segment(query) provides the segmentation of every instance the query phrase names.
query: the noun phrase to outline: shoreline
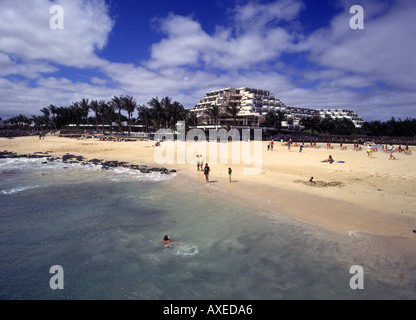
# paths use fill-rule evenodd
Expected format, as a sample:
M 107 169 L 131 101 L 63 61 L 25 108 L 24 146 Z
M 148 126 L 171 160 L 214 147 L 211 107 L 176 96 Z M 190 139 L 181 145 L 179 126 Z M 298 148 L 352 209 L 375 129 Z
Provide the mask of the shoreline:
M 365 151 L 358 153 L 354 151 L 326 150 L 305 150 L 306 156 L 295 149 L 291 152 L 276 142 L 274 151 L 263 151 L 262 173 L 256 176 L 242 176 L 243 165 L 233 165 L 233 183 L 228 183 L 227 164 L 216 164 L 211 166 L 210 185 L 221 191 L 227 191 L 251 205 L 286 216 L 295 220 L 340 233 L 349 234 L 357 232 L 389 237 L 414 245 L 416 238 L 416 212 L 416 195 L 415 188 L 416 174 L 411 169 L 416 166 L 409 155 L 400 156 L 401 162 L 388 161 L 388 154 L 378 153 L 376 158 L 381 159 L 380 154 L 384 157 L 383 162 L 374 159 L 366 159 Z M 195 169 L 197 164 L 159 165 L 155 162 L 153 141 L 120 142 L 110 142 L 94 140 L 78 140 L 50 135 L 41 140 L 36 137 L 26 137 L 4 140 L 0 138 L 0 150 L 22 154 L 46 154 L 51 157 L 62 157 L 66 154 L 81 156 L 88 160 L 97 159 L 108 162 L 115 161 L 133 166 L 165 167 L 176 171 L 178 175 L 205 184 L 203 175 Z M 326 164 L 316 160 L 330 152 L 337 159 L 344 155 L 346 164 Z M 321 186 L 312 186 L 306 182 L 311 173 L 316 176 L 315 181 L 322 182 Z M 382 172 L 385 164 L 390 165 L 390 171 Z M 374 166 L 360 164 L 374 160 Z

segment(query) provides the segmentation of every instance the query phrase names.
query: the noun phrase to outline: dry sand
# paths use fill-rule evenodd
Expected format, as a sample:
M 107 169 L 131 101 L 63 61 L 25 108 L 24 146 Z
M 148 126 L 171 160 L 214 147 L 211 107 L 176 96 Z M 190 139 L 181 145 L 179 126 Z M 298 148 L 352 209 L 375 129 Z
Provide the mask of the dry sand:
M 369 233 L 380 236 L 387 236 L 401 241 L 412 249 L 416 243 L 416 199 L 416 147 L 411 147 L 413 154 L 409 155 L 395 153 L 396 160 L 389 160 L 389 154 L 382 152 L 374 152 L 372 158 L 367 157 L 365 148 L 361 151 L 353 151 L 351 145 L 346 145 L 348 150 L 341 150 L 337 144 L 333 149 L 326 149 L 326 144 L 321 142 L 321 148 L 304 148 L 301 153 L 296 145 L 290 150 L 279 142 L 275 143 L 273 151 L 267 151 L 267 142 L 261 142 L 261 172 L 256 175 L 244 175 L 244 169 L 252 166 L 244 162 L 256 150 L 253 142 L 234 142 L 226 144 L 216 143 L 186 143 L 186 149 L 189 155 L 186 164 L 179 164 L 185 159 L 179 155 L 184 149 L 175 142 L 163 142 L 161 147 L 155 147 L 153 141 L 113 142 L 90 139 L 80 140 L 48 135 L 43 139 L 32 137 L 22 137 L 11 139 L 0 138 L 0 151 L 11 151 L 21 154 L 44 152 L 56 156 L 62 156 L 66 153 L 83 156 L 87 159 L 98 159 L 123 161 L 132 164 L 143 164 L 177 170 L 179 175 L 186 179 L 194 179 L 205 185 L 205 179 L 202 173 L 197 171 L 195 155 L 201 153 L 210 164 L 211 171 L 209 185 L 222 190 L 226 190 L 250 204 L 285 215 L 294 219 L 333 231 L 345 233 L 358 232 Z M 240 160 L 242 164 L 216 164 L 209 151 L 213 144 L 218 151 L 217 157 L 224 155 L 219 148 L 225 145 L 229 150 L 229 163 L 231 163 L 231 151 L 239 145 L 242 151 Z M 162 157 L 167 157 L 172 149 L 176 154 L 171 164 L 158 164 L 155 160 L 155 153 Z M 321 163 L 330 153 L 336 161 L 341 160 L 346 163 Z M 228 182 L 228 166 L 233 168 L 232 183 Z M 308 181 L 312 175 L 317 183 L 311 185 Z M 243 144 L 250 147 L 243 152 Z

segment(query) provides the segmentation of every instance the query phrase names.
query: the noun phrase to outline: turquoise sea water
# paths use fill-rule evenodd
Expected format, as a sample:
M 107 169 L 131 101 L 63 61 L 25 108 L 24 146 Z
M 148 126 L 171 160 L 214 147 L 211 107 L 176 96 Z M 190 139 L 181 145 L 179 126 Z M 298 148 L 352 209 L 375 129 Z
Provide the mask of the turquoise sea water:
M 198 181 L 188 181 L 179 175 L 143 174 L 125 169 L 103 170 L 98 166 L 92 167 L 56 162 L 45 164 L 43 159 L 0 159 L 0 299 L 161 299 L 165 300 L 228 299 L 261 300 L 282 299 L 416 299 L 416 269 L 403 255 L 386 252 L 377 238 L 365 234 L 341 235 L 332 233 L 288 219 L 277 212 L 267 212 L 254 205 L 248 206 L 236 196 Z M 51 290 L 49 283 L 51 278 L 50 267 L 59 264 L 64 270 L 64 290 Z M 350 285 L 350 267 L 358 264 L 364 269 L 364 289 L 351 290 Z M 160 240 L 167 233 L 174 241 L 172 248 L 166 248 Z

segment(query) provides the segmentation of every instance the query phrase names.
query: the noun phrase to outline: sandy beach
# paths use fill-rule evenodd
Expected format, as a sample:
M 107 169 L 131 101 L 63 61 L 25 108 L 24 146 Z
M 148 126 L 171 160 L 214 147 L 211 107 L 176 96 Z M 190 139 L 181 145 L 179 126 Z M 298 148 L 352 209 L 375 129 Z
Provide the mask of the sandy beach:
M 244 175 L 244 169 L 251 166 L 242 161 L 238 164 L 232 164 L 232 151 L 236 143 L 240 145 L 241 159 L 248 157 L 256 150 L 253 142 L 231 142 L 227 144 L 208 142 L 197 147 L 194 142 L 186 142 L 187 161 L 181 160 L 182 147 L 175 142 L 162 142 L 162 147 L 155 147 L 155 141 L 122 141 L 118 142 L 104 141 L 97 139 L 79 139 L 48 135 L 42 140 L 37 136 L 8 139 L 0 138 L 0 150 L 24 154 L 47 153 L 52 156 L 62 156 L 68 153 L 90 159 L 115 160 L 135 164 L 154 166 L 161 166 L 155 159 L 155 153 L 165 155 L 170 150 L 174 150 L 175 156 L 174 162 L 162 165 L 169 169 L 176 169 L 178 176 L 205 184 L 205 178 L 201 171 L 197 171 L 196 154 L 206 151 L 203 159 L 210 164 L 209 185 L 221 191 L 226 191 L 250 205 L 254 205 L 291 218 L 336 232 L 351 234 L 358 232 L 390 237 L 410 250 L 416 243 L 416 199 L 416 174 L 415 147 L 409 147 L 413 154 L 394 153 L 396 160 L 389 160 L 389 154 L 379 151 L 368 157 L 365 147 L 360 151 L 354 151 L 352 145 L 343 145 L 348 148 L 342 151 L 338 145 L 333 145 L 333 149 L 326 149 L 326 143 L 320 143 L 320 148 L 304 147 L 301 153 L 298 146 L 292 146 L 290 151 L 286 145 L 276 142 L 272 151 L 267 151 L 267 142 L 261 142 L 261 171 L 255 175 Z M 228 146 L 228 163 L 219 164 L 220 149 Z M 217 161 L 210 156 L 209 147 L 218 150 Z M 232 167 L 232 183 L 228 182 L 228 167 Z M 330 154 L 335 159 L 334 163 L 320 162 L 327 159 Z M 316 184 L 308 182 L 313 175 Z M 246 144 L 244 149 L 241 144 Z

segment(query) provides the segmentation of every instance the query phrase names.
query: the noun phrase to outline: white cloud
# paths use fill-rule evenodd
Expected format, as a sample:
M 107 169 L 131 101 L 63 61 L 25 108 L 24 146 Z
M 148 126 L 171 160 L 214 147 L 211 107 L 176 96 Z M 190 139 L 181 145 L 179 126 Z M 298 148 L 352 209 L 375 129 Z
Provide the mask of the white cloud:
M 172 14 L 151 21 L 161 33 L 163 39 L 151 45 L 149 58 L 139 64 L 108 61 L 98 55 L 106 45 L 114 24 L 104 0 L 76 0 L 55 2 L 64 8 L 64 30 L 52 30 L 49 26 L 51 0 L 2 0 L 0 4 L 0 77 L 0 111 L 12 116 L 21 113 L 34 114 L 41 108 L 50 104 L 65 105 L 82 98 L 97 99 L 109 99 L 115 95 L 126 94 L 133 95 L 139 104 L 146 103 L 153 97 L 169 96 L 189 107 L 194 106 L 208 91 L 231 86 L 255 87 L 269 90 L 290 106 L 352 108 L 365 117 L 373 117 L 405 114 L 413 116 L 410 111 L 415 102 L 416 66 L 414 41 L 416 8 L 415 3 L 402 0 L 391 2 L 366 1 L 363 6 L 365 11 L 365 30 L 351 30 L 349 26 L 349 8 L 353 3 L 349 0 L 338 0 L 344 11 L 331 20 L 329 26 L 306 35 L 301 33 L 299 15 L 306 7 L 301 1 L 279 0 L 270 3 L 250 2 L 230 9 L 228 22 L 219 21 L 214 32 L 208 33 L 195 17 Z M 299 67 L 281 58 L 284 53 L 301 54 L 313 64 L 313 68 Z M 85 83 L 58 72 L 63 66 L 72 68 L 82 75 L 84 69 L 95 69 L 96 73 L 84 73 Z
M 89 1 L 75 0 L 62 0 L 55 3 L 63 7 L 64 29 L 50 29 L 50 19 L 54 16 L 50 12 L 50 8 L 54 3 L 47 0 L 5 0 L 0 2 L 0 52 L 16 56 L 27 61 L 42 59 L 54 63 L 66 66 L 85 67 L 98 66 L 103 63 L 96 55 L 96 50 L 100 50 L 106 45 L 108 34 L 113 24 L 107 13 L 107 8 L 104 1 L 94 0 Z
M 147 65 L 153 69 L 184 66 L 203 68 L 217 68 L 226 70 L 247 69 L 258 63 L 262 63 L 278 57 L 283 52 L 293 47 L 294 35 L 277 23 L 279 22 L 293 19 L 302 7 L 301 3 L 297 1 L 293 2 L 285 0 L 267 5 L 254 5 L 250 3 L 243 7 L 237 7 L 233 12 L 233 26 L 229 27 L 219 26 L 214 34 L 210 35 L 205 32 L 200 24 L 191 17 L 180 16 L 171 14 L 165 18 L 157 20 L 155 24 L 166 37 L 152 46 L 151 58 Z M 270 22 L 276 20 L 272 27 Z
M 361 81 L 360 77 L 372 76 L 374 81 L 382 81 L 391 85 L 414 87 L 416 83 L 416 49 L 413 38 L 416 31 L 416 25 L 413 20 L 416 15 L 416 5 L 405 5 L 403 1 L 399 1 L 400 5 L 395 6 L 387 13 L 382 12 L 383 7 L 378 7 L 376 11 L 369 10 L 364 6 L 365 13 L 370 17 L 365 16 L 365 30 L 351 30 L 348 23 L 351 16 L 347 10 L 333 20 L 330 29 L 320 30 L 313 34 L 306 43 L 307 49 L 311 52 L 310 58 L 321 66 L 332 69 L 354 72 L 357 80 Z M 408 74 L 407 78 L 402 77 L 401 74 Z M 378 15 L 380 10 L 382 14 Z
M 23 75 L 30 79 L 34 79 L 40 76 L 41 73 L 48 73 L 60 70 L 48 63 L 41 61 L 25 61 L 19 62 L 19 59 L 14 59 L 10 56 L 4 53 L 0 52 L 0 76 L 15 75 Z
M 246 4 L 242 6 L 238 6 L 233 10 L 234 14 L 234 18 L 239 29 L 247 31 L 260 30 L 273 23 L 277 23 L 283 21 L 290 21 L 296 18 L 304 6 L 302 2 L 298 0 L 283 0 L 277 1 L 271 3 L 263 4 L 255 2 Z

